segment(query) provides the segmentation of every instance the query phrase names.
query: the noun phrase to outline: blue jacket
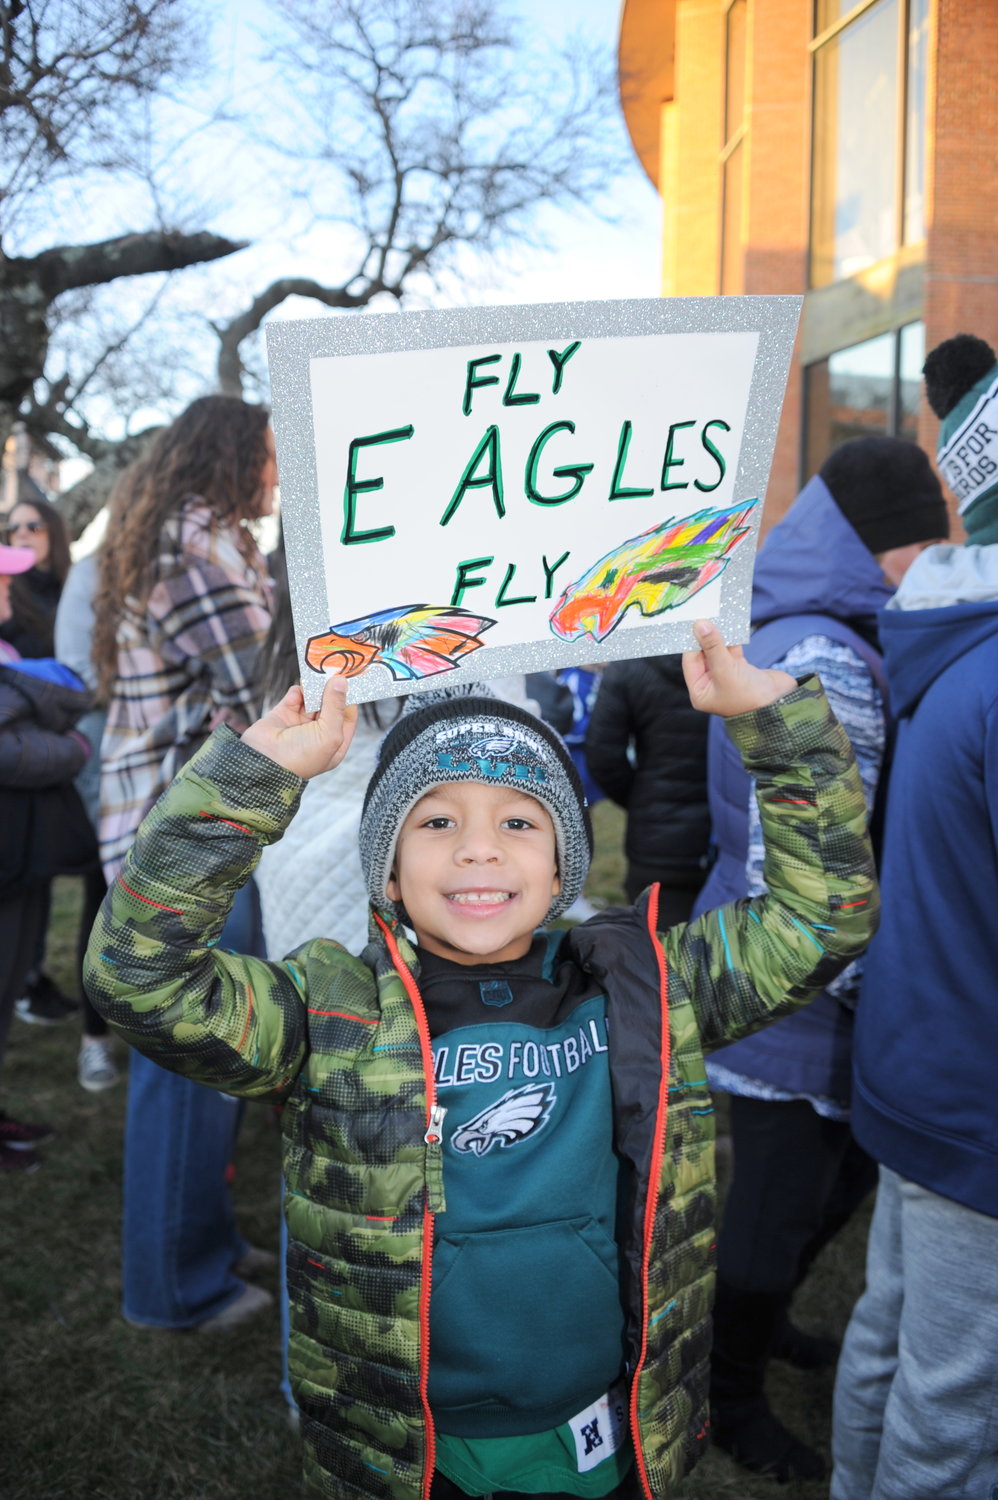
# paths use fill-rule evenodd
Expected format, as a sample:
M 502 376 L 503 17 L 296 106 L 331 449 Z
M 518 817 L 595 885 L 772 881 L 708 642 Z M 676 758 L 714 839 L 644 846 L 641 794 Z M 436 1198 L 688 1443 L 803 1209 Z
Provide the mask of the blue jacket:
M 998 547 L 931 548 L 908 574 L 894 606 L 880 620 L 898 731 L 888 804 L 882 867 L 883 915 L 881 928 L 868 956 L 856 1022 L 853 1130 L 863 1147 L 898 1174 L 978 1211 L 998 1217 L 998 801 Z M 976 581 L 941 594 L 974 601 L 933 608 L 907 608 L 908 599 L 931 601 L 924 579 L 949 569 L 976 574 Z M 986 565 L 995 583 L 990 600 L 979 584 Z
M 781 660 L 789 649 L 809 634 L 820 634 L 853 647 L 883 691 L 885 685 L 879 653 L 848 622 L 859 624 L 867 635 L 873 633 L 876 615 L 892 596 L 879 565 L 837 506 L 823 480 L 816 476 L 807 484 L 783 520 L 770 533 L 760 551 L 753 585 L 752 608 L 753 635 L 745 654 L 755 664 L 766 668 Z M 716 1052 L 712 1058 L 732 1072 L 796 1094 L 827 1097 L 845 1104 L 851 1089 L 852 1013 L 825 991 L 807 1007 L 766 1030 Z M 717 860 L 695 906 L 694 915 L 747 895 L 748 814 L 751 783 L 720 720 L 712 719 L 709 732 L 709 796 Z

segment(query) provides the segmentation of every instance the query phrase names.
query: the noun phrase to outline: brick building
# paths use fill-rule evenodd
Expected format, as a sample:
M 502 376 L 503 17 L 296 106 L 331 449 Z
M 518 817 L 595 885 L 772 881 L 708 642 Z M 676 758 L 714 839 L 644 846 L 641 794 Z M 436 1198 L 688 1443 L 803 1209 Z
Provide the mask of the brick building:
M 619 45 L 620 97 L 636 153 L 664 201 L 662 290 L 665 296 L 804 292 L 804 311 L 774 459 L 766 516 L 768 524 L 785 511 L 800 484 L 839 441 L 871 431 L 910 437 L 934 454 L 937 425 L 919 392 L 924 351 L 955 332 L 968 331 L 998 342 L 998 0 L 623 0 Z

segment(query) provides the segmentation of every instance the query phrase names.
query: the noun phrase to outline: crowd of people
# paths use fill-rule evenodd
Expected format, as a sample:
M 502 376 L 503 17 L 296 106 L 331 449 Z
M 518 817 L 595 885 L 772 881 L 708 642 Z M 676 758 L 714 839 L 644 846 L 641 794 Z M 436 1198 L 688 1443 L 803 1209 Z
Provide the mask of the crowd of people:
M 240 1235 L 228 1175 L 246 1099 L 269 1099 L 283 1112 L 285 1192 L 280 1261 L 285 1395 L 318 1493 L 417 1497 L 430 1470 L 433 1500 L 488 1494 L 663 1496 L 712 1440 L 749 1471 L 781 1481 L 821 1477 L 824 1458 L 770 1409 L 765 1374 L 774 1357 L 807 1370 L 838 1363 L 833 1421 L 832 1500 L 901 1500 L 998 1494 L 998 1136 L 989 1080 L 998 1042 L 994 911 L 998 897 L 998 485 L 982 465 L 959 502 L 967 543 L 951 544 L 944 491 L 923 450 L 893 437 L 858 438 L 834 450 L 760 548 L 744 653 L 699 626 L 700 652 L 510 679 L 349 710 L 334 678 L 316 715 L 303 710 L 283 548 L 264 558 L 253 525 L 272 511 L 278 470 L 267 410 L 229 397 L 195 400 L 117 482 L 100 551 L 73 564 L 59 507 L 25 497 L 3 517 L 0 556 L 0 1065 L 13 1022 L 80 1025 L 79 1085 L 98 1093 L 119 1083 L 127 1053 L 121 1313 L 134 1328 L 225 1332 L 273 1305 L 257 1278 L 276 1258 Z M 817 1256 L 876 1189 L 865 1289 L 840 1350 L 794 1325 L 790 1303 Z M 998 428 L 998 362 L 983 339 L 959 334 L 930 353 L 924 375 L 945 455 Z M 596 912 L 582 896 L 593 840 L 588 806 L 603 794 L 626 810 L 626 907 Z M 81 878 L 80 999 L 61 992 L 44 968 L 53 878 Z M 0 1172 L 36 1172 L 52 1127 L 0 1113 Z M 729 1096 L 732 1181 L 715 1229 L 712 1093 Z M 508 746 L 489 770 L 440 779 L 435 750 L 490 742 Z

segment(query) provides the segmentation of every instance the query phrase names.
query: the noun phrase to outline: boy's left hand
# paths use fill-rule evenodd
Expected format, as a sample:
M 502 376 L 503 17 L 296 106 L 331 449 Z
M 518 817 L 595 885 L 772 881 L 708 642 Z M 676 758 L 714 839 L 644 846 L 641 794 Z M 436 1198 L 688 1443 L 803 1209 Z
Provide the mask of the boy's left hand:
M 797 680 L 786 672 L 776 669 L 759 669 L 747 661 L 740 646 L 727 646 L 719 630 L 708 620 L 694 622 L 694 631 L 701 643 L 701 651 L 683 652 L 683 670 L 693 708 L 727 717 L 749 712 L 774 702 L 797 688 Z
M 241 737 L 243 741 L 287 770 L 307 780 L 337 766 L 346 754 L 353 736 L 358 713 L 357 706 L 346 707 L 347 684 L 345 678 L 330 675 L 325 683 L 321 705 L 317 713 L 305 712 L 303 691 L 299 685 L 292 687 L 271 711 L 247 729 Z

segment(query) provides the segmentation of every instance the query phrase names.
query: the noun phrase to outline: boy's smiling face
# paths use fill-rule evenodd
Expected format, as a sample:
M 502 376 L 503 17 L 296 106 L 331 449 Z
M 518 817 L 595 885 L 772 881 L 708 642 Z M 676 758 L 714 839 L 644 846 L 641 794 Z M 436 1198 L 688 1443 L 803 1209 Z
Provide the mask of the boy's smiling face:
M 437 955 L 465 965 L 500 962 L 521 957 L 529 950 L 535 930 L 541 924 L 561 884 L 557 873 L 555 831 L 550 815 L 538 801 L 516 788 L 458 781 L 433 788 L 412 808 L 401 828 L 387 894 L 404 905 L 421 946 Z

